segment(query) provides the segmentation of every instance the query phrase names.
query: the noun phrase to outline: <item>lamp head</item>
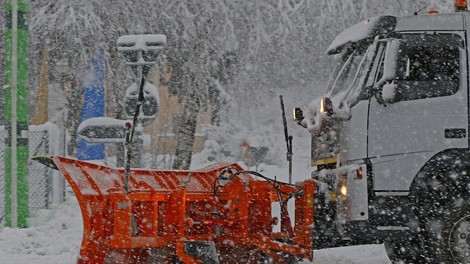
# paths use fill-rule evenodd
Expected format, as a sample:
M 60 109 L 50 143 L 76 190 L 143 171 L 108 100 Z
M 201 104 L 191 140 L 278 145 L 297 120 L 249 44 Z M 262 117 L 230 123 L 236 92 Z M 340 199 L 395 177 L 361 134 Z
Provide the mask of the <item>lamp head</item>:
M 118 38 L 117 43 L 117 47 L 119 52 L 121 52 L 126 60 L 127 64 L 134 65 L 154 65 L 159 54 L 164 48 L 166 44 L 166 36 L 161 34 L 155 34 L 153 35 L 125 35 Z

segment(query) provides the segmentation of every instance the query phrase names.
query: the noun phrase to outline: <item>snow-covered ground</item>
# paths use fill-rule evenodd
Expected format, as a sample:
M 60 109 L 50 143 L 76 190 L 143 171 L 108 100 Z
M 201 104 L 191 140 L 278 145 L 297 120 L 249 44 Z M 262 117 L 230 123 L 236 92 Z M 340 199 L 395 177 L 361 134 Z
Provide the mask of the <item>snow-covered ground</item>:
M 19 264 L 58 264 L 75 263 L 81 242 L 82 228 L 81 214 L 76 200 L 73 196 L 69 196 L 66 202 L 36 217 L 32 227 L 24 229 L 14 229 L 6 228 L 0 231 L 0 264 L 12 263 Z M 382 245 L 369 245 L 365 246 L 359 246 L 320 250 L 314 252 L 314 263 L 321 264 L 386 264 L 390 263 L 386 255 Z
M 4 264 L 9 263 L 24 264 L 28 263 L 33 264 L 50 264 L 75 263 L 80 246 L 83 228 L 80 210 L 77 202 L 74 196 L 70 195 L 65 202 L 56 207 L 49 210 L 45 210 L 35 215 L 31 220 L 31 227 L 23 229 L 19 229 L 5 228 L 0 231 L 0 263 Z
M 0 264 L 12 263 L 19 264 L 54 264 L 75 263 L 80 247 L 83 228 L 81 216 L 78 204 L 73 194 L 68 194 L 65 202 L 57 206 L 50 209 L 35 213 L 30 220 L 30 228 L 18 229 L 5 228 L 0 230 Z M 383 245 L 366 245 L 364 246 L 346 247 L 342 248 L 319 250 L 314 252 L 314 263 L 321 264 L 386 264 L 390 263 L 385 253 Z M 287 169 L 274 166 L 262 165 L 259 168 L 262 174 L 283 179 L 282 175 L 286 175 Z M 294 164 L 294 179 L 300 179 L 305 176 L 309 169 L 306 163 L 298 161 Z

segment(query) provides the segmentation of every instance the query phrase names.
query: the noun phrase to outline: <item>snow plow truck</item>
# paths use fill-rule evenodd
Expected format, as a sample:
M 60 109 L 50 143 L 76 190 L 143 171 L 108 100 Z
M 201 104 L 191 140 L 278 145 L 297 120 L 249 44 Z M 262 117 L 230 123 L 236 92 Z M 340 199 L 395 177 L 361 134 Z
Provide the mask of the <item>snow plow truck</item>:
M 311 160 L 316 169 L 312 174 L 318 185 L 315 203 L 314 245 L 316 249 L 335 246 L 374 243 L 384 243 L 390 259 L 395 263 L 470 263 L 470 160 L 469 137 L 469 44 L 470 16 L 466 1 L 455 1 L 456 12 L 441 15 L 435 11 L 405 17 L 383 16 L 366 19 L 340 33 L 329 47 L 327 53 L 333 56 L 336 66 L 329 82 L 326 94 L 311 103 L 305 111 L 295 107 L 293 114 L 298 124 L 308 129 L 312 135 Z
M 340 33 L 327 50 L 336 64 L 325 95 L 313 101 L 307 109 L 293 108 L 295 122 L 309 130 L 312 136 L 311 161 L 315 169 L 305 181 L 292 184 L 283 183 L 251 171 L 245 171 L 236 164 L 221 164 L 195 171 L 160 171 L 133 169 L 129 172 L 62 157 L 36 158 L 41 162 L 62 172 L 74 191 L 79 202 L 84 222 L 84 234 L 78 263 L 294 263 L 303 259 L 313 260 L 313 249 L 359 244 L 384 243 L 392 263 L 470 263 L 470 222 L 469 73 L 470 14 L 465 1 L 455 1 L 456 12 L 446 14 L 432 13 L 404 17 L 382 16 L 366 19 Z M 286 206 L 289 199 L 295 199 L 295 216 L 292 221 Z M 280 203 L 281 219 L 271 216 L 272 203 Z M 272 227 L 280 222 L 280 232 L 274 232 Z

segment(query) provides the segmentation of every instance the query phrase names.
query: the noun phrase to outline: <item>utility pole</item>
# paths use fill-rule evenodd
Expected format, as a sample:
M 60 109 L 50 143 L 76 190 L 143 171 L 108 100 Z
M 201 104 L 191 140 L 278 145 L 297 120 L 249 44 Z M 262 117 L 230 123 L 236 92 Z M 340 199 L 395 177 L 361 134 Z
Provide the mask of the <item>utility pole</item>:
M 28 174 L 27 168 L 28 150 L 28 120 L 29 104 L 27 84 L 28 82 L 28 30 L 26 24 L 26 18 L 28 10 L 28 5 L 27 0 L 10 0 L 6 4 L 7 25 L 5 35 L 6 52 L 5 63 L 5 109 L 4 109 L 6 125 L 9 135 L 7 146 L 5 153 L 5 219 L 6 226 L 13 227 L 26 227 L 26 220 L 29 214 L 28 201 L 28 182 L 27 178 Z

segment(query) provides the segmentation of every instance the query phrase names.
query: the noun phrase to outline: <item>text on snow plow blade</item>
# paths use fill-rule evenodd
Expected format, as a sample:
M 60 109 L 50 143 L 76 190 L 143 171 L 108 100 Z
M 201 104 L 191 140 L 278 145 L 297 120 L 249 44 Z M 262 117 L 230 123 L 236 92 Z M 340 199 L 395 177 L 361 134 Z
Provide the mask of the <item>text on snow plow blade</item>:
M 83 217 L 84 231 L 80 254 L 77 263 L 180 263 L 251 263 L 271 259 L 276 263 L 290 263 L 298 259 L 313 259 L 312 234 L 314 215 L 314 191 L 316 187 L 314 180 L 307 180 L 297 185 L 290 185 L 271 180 L 255 172 L 244 172 L 238 164 L 221 163 L 195 171 L 163 171 L 136 169 L 131 171 L 129 181 L 129 192 L 124 191 L 124 169 L 115 169 L 73 159 L 56 156 L 49 158 L 35 158 L 40 162 L 59 169 L 70 184 L 78 200 Z M 273 218 L 271 213 L 272 203 L 281 201 L 281 232 L 273 232 L 273 225 L 277 224 L 277 218 Z M 293 228 L 287 211 L 287 201 L 295 196 L 295 224 Z M 268 180 L 257 180 L 248 174 L 250 173 Z

